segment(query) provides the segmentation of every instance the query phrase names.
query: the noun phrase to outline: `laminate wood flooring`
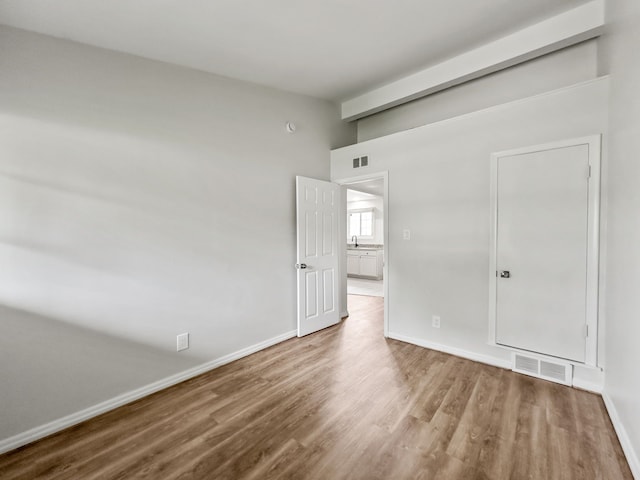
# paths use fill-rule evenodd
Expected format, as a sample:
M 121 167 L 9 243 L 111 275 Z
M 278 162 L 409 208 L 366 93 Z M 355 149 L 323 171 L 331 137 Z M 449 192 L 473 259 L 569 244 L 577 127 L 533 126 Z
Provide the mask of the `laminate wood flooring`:
M 517 479 L 633 479 L 599 396 L 382 337 L 383 298 L 349 296 L 350 317 L 337 326 L 300 339 L 292 339 L 112 411 L 0 457 L 0 479 L 216 479 Z

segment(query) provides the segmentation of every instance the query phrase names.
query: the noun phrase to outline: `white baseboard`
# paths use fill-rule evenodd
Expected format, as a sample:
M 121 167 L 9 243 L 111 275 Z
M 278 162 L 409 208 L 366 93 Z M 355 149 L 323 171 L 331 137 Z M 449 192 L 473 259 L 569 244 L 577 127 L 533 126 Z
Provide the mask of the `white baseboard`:
M 636 480 L 640 480 L 640 462 L 637 454 L 628 436 L 625 428 L 619 417 L 618 413 L 612 400 L 605 390 L 602 395 L 606 408 L 615 430 L 633 475 Z
M 466 350 L 437 343 L 414 338 L 399 334 L 389 332 L 388 337 L 397 340 L 434 350 L 446 353 L 482 363 L 498 367 L 511 370 L 512 366 L 511 361 L 507 359 L 502 359 L 487 355 L 480 354 Z
M 603 388 L 602 384 L 583 380 L 575 376 L 575 371 L 572 384 L 573 387 L 584 390 L 594 393 L 603 395 Z
M 137 389 L 122 394 L 90 407 L 0 441 L 0 454 L 17 448 L 72 426 L 96 416 L 156 392 L 179 383 L 211 370 L 259 351 L 296 336 L 298 331 L 294 330 L 277 336 L 192 368 L 157 381 Z

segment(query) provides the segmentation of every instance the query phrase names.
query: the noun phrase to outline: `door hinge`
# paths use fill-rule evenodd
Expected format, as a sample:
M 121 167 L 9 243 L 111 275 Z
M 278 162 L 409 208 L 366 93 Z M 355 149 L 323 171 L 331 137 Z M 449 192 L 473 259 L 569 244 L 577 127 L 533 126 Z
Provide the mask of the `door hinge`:
M 588 179 L 591 178 L 591 165 L 588 165 L 587 177 Z
M 589 329 L 588 325 L 584 325 L 583 332 L 585 338 L 587 338 L 589 335 Z

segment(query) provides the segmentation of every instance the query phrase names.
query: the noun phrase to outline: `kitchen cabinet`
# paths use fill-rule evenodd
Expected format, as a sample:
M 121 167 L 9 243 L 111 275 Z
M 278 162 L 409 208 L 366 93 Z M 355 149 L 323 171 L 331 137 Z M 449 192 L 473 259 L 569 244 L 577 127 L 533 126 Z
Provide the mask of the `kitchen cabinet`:
M 358 275 L 360 272 L 360 257 L 359 253 L 357 254 L 347 254 L 347 275 Z
M 369 256 L 360 256 L 360 276 L 378 277 L 377 268 L 377 256 L 367 255 Z
M 382 277 L 383 261 L 383 249 L 347 249 L 347 275 L 349 276 L 366 278 L 381 279 Z

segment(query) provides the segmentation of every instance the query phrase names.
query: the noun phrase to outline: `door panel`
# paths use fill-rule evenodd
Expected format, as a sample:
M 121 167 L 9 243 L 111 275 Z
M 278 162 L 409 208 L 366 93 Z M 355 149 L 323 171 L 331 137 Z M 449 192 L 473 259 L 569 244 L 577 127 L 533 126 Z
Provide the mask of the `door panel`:
M 496 293 L 496 343 L 581 362 L 585 360 L 585 343 L 588 236 L 588 177 L 589 157 L 588 144 L 565 147 L 501 157 L 497 161 L 497 200 L 496 265 L 498 271 Z
M 296 177 L 297 239 L 297 262 L 300 267 L 297 274 L 298 290 L 298 336 L 306 335 L 335 324 L 340 320 L 337 302 L 338 294 L 338 287 L 337 283 L 339 258 L 338 253 L 338 225 L 339 203 L 338 186 L 332 183 L 303 177 Z
M 306 238 L 305 247 L 306 245 L 305 254 L 306 257 L 312 257 L 316 256 L 317 246 L 316 224 L 317 212 L 309 211 L 305 213 L 305 233 Z
M 335 279 L 335 271 L 332 269 L 325 269 L 323 272 L 323 283 L 324 281 L 323 289 L 324 293 L 323 306 L 323 313 L 327 313 L 335 311 L 335 306 L 334 302 L 335 298 L 335 295 L 333 295 Z
M 323 233 L 322 237 L 323 241 L 322 243 L 323 247 L 323 255 L 325 256 L 334 254 L 334 244 L 333 239 L 334 233 L 333 228 L 334 224 L 337 225 L 336 219 L 332 212 L 324 212 L 323 215 Z
M 317 308 L 318 304 L 317 297 L 318 293 L 317 276 L 317 272 L 304 272 L 306 282 L 305 295 L 306 310 L 305 319 L 316 317 L 318 314 L 318 310 Z

